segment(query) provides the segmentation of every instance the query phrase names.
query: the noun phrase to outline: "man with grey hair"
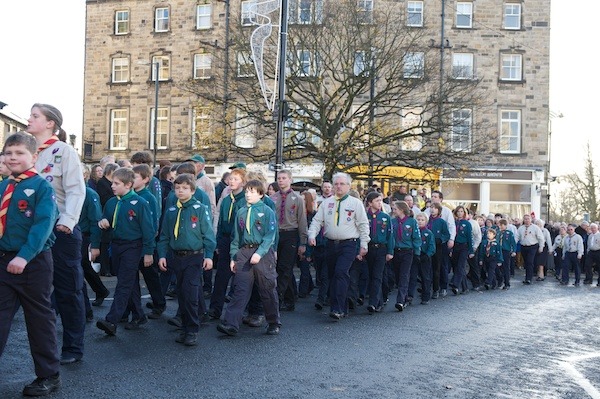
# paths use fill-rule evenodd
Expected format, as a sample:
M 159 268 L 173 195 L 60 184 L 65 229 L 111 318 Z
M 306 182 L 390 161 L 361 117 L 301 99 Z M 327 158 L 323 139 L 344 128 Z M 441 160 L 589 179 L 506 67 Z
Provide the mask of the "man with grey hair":
M 583 284 L 592 284 L 593 280 L 593 275 L 595 267 L 600 267 L 600 232 L 597 223 L 591 223 L 589 227 L 590 227 L 590 231 L 588 235 L 587 242 L 587 249 L 585 265 L 585 272 L 586 276 Z M 597 286 L 600 286 L 600 274 L 599 276 Z
M 355 258 L 361 259 L 366 255 L 370 239 L 369 232 L 369 223 L 364 205 L 361 200 L 350 196 L 351 180 L 350 175 L 343 173 L 336 173 L 333 177 L 334 195 L 324 200 L 315 215 L 308 231 L 308 243 L 311 247 L 316 245 L 316 237 L 323 226 L 327 240 L 325 254 L 329 270 L 330 282 L 330 302 L 331 308 L 330 317 L 338 320 L 347 315 L 348 309 L 347 297 L 350 281 L 349 270 Z
M 523 224 L 518 229 L 515 237 L 515 241 L 521 244 L 521 253 L 524 261 L 526 273 L 525 280 L 523 280 L 523 284 L 530 285 L 533 277 L 535 259 L 536 253 L 544 251 L 545 238 L 539 227 L 532 223 L 532 216 L 526 213 L 523 217 Z
M 563 253 L 562 274 L 561 285 L 568 285 L 569 281 L 569 272 L 572 266 L 575 273 L 575 279 L 574 286 L 580 286 L 580 261 L 584 253 L 583 238 L 575 232 L 576 225 L 570 223 L 567 227 L 567 236 L 565 236 L 563 243 Z
M 407 194 L 404 198 L 404 200 L 412 211 L 413 211 L 414 217 L 421 212 L 421 209 L 417 206 L 415 205 L 413 196 L 409 194 Z

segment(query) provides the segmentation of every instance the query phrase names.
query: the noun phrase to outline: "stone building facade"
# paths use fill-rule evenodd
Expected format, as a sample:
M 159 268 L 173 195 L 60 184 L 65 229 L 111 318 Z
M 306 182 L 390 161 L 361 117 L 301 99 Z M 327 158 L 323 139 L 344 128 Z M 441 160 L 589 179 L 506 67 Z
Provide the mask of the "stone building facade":
M 469 129 L 469 120 L 483 120 L 495 126 L 491 149 L 466 171 L 442 170 L 439 183 L 450 204 L 464 203 L 481 213 L 498 211 L 518 215 L 531 211 L 543 215 L 548 164 L 550 0 L 407 1 L 381 2 L 377 0 L 358 0 L 357 6 L 367 10 L 392 4 L 402 8 L 407 28 L 426 30 L 432 46 L 440 50 L 445 64 L 443 75 L 458 79 L 481 79 L 481 85 L 493 106 L 482 110 L 465 110 L 459 117 L 464 121 L 462 133 Z M 87 0 L 83 157 L 85 162 L 98 161 L 103 155 L 112 154 L 119 158 L 127 158 L 135 151 L 146 150 L 154 152 L 159 160 L 181 161 L 198 151 L 196 138 L 193 132 L 198 130 L 199 116 L 194 110 L 199 104 L 198 98 L 185 90 L 181 83 L 186 80 L 210 78 L 211 50 L 222 45 L 226 21 L 226 3 L 230 6 L 229 24 L 244 24 L 250 2 L 237 0 L 228 3 L 208 0 L 191 1 Z M 289 13 L 298 21 L 322 8 L 320 0 L 291 0 Z M 215 154 L 203 154 L 209 161 L 209 175 L 216 179 L 237 157 L 211 162 Z M 290 165 L 298 179 L 319 181 L 318 168 Z M 155 64 L 159 62 L 158 114 L 154 113 L 156 89 Z M 456 140 L 457 150 L 468 150 L 469 141 Z M 154 123 L 156 119 L 157 145 L 154 151 Z
M 0 142 L 4 143 L 7 136 L 15 132 L 25 130 L 27 125 L 27 121 L 4 108 L 7 104 L 0 101 Z

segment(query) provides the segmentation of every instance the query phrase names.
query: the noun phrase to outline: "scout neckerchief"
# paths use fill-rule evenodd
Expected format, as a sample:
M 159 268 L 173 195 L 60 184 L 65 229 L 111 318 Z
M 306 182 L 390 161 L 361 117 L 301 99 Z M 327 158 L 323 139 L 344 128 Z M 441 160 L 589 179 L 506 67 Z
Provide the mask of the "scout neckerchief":
M 284 218 L 285 214 L 285 208 L 287 195 L 289 195 L 293 191 L 291 188 L 286 191 L 280 191 L 281 199 L 280 209 L 279 216 L 279 223 L 283 223 Z
M 397 217 L 396 217 L 398 224 L 397 234 L 399 242 L 402 240 L 402 232 L 404 224 L 404 223 L 408 218 L 408 216 L 404 216 L 403 218 Z
M 0 237 L 2 237 L 4 233 L 6 226 L 7 213 L 10 202 L 15 188 L 18 183 L 33 176 L 37 175 L 36 169 L 32 167 L 19 175 L 15 177 L 10 175 L 8 185 L 5 190 L 0 201 Z
M 486 257 L 489 257 L 490 255 L 490 250 L 492 242 L 488 239 L 488 241 L 486 245 L 485 251 L 486 253 Z
M 371 238 L 374 239 L 377 235 L 377 217 L 380 212 L 379 210 L 373 213 L 371 209 L 369 209 L 368 213 L 371 217 Z
M 246 229 L 249 234 L 251 231 L 251 211 L 252 207 L 251 204 L 247 204 L 248 210 L 247 209 L 246 224 Z
M 337 206 L 335 212 L 335 216 L 336 226 L 339 226 L 340 217 L 340 213 L 341 203 L 342 202 L 347 198 L 348 198 L 348 194 L 345 194 L 343 197 L 339 198 L 336 197 Z
M 228 222 L 232 221 L 231 220 L 232 213 L 235 201 L 235 197 L 233 193 L 234 192 L 230 192 L 230 206 L 228 216 Z
M 121 197 L 120 196 L 116 196 L 117 200 L 118 200 L 114 211 L 112 224 L 112 228 L 115 229 L 117 224 L 118 212 L 120 208 L 121 202 L 127 199 L 133 195 L 134 191 L 130 190 L 127 194 Z
M 178 209 L 177 217 L 176 218 L 176 222 L 174 228 L 174 236 L 177 241 L 178 238 L 178 233 L 179 229 L 181 212 L 183 207 L 183 205 L 180 200 L 177 200 L 176 205 Z
M 42 152 L 45 149 L 53 145 L 55 142 L 60 141 L 58 137 L 56 135 L 52 135 L 50 138 L 41 145 L 40 145 L 38 149 L 38 153 Z

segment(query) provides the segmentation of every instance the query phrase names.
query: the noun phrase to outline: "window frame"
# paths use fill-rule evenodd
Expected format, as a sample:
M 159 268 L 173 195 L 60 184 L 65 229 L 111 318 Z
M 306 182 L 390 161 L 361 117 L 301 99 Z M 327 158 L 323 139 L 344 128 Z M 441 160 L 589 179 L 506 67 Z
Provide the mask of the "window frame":
M 198 53 L 194 54 L 193 77 L 196 80 L 206 80 L 212 78 L 212 53 L 206 52 Z M 209 61 L 207 62 L 198 62 L 202 58 Z M 202 76 L 197 72 L 203 71 Z
M 252 58 L 252 55 L 250 51 L 238 51 L 236 55 L 237 65 L 237 78 L 246 78 L 253 77 L 255 68 Z M 244 69 L 248 68 L 249 70 L 244 73 Z
M 157 122 L 158 122 L 156 133 L 157 133 L 157 150 L 161 150 L 168 149 L 169 135 L 170 115 L 170 111 L 168 107 L 160 107 L 159 105 L 158 110 Z M 157 107 L 152 107 L 150 110 L 150 120 L 149 127 L 150 125 L 149 140 L 149 147 L 152 151 L 154 148 L 154 124 L 155 118 L 154 114 Z M 160 146 L 161 141 L 160 138 L 164 136 L 165 144 Z M 167 114 L 160 115 L 164 112 Z
M 212 134 L 211 123 L 211 115 L 209 107 L 195 106 L 197 107 L 193 107 L 192 118 L 192 135 L 191 144 L 192 148 L 209 148 L 209 144 L 207 143 L 210 139 Z
M 197 4 L 196 9 L 196 30 L 207 30 L 212 28 L 212 12 L 213 10 L 212 3 L 208 2 L 203 4 Z M 201 14 L 201 8 L 208 8 L 208 13 Z M 208 23 L 201 24 L 201 19 L 208 19 Z
M 499 77 L 501 81 L 508 82 L 523 82 L 523 54 L 517 53 L 511 53 L 507 52 L 505 53 L 501 53 L 500 66 L 500 73 Z M 516 76 L 518 71 L 518 76 L 513 78 L 513 74 Z M 518 63 L 514 61 L 518 59 Z
M 168 32 L 170 29 L 170 12 L 169 7 L 156 7 L 154 15 L 155 16 L 154 23 L 154 32 L 157 33 Z M 164 25 L 166 20 L 166 28 L 160 27 L 161 23 Z M 160 12 L 163 15 L 159 15 Z
M 369 24 L 373 23 L 374 0 L 356 0 L 357 18 L 357 22 L 360 24 Z
M 116 10 L 115 13 L 115 32 L 114 30 L 115 35 L 125 35 L 130 33 L 130 11 L 128 10 Z M 120 14 L 126 14 L 127 18 L 125 19 L 119 19 Z M 125 25 L 125 29 L 126 30 L 122 31 L 119 29 L 121 25 Z
M 455 27 L 461 29 L 473 29 L 473 2 L 456 2 L 456 10 Z M 460 17 L 468 17 L 468 24 L 459 24 Z M 468 14 L 463 13 L 467 10 L 459 10 L 463 7 L 469 7 Z
M 129 125 L 129 116 L 127 108 L 118 108 L 116 109 L 110 109 L 110 121 L 109 144 L 109 150 L 127 150 L 128 146 Z M 116 146 L 115 143 L 119 136 L 123 142 L 120 144 L 124 144 L 121 146 Z M 117 113 L 122 113 L 125 115 L 117 115 Z
M 296 52 L 296 67 L 298 72 L 297 75 L 299 77 L 313 77 L 317 76 L 317 59 L 315 51 L 308 49 L 298 49 Z M 304 59 L 306 55 L 308 55 L 308 59 Z
M 403 75 L 402 75 L 404 79 L 423 79 L 425 70 L 425 52 L 415 51 L 417 52 L 406 52 L 403 57 Z M 413 62 L 418 59 L 419 63 Z M 412 66 L 409 70 L 406 68 Z M 414 67 L 417 66 L 417 68 Z
M 499 113 L 500 122 L 499 124 L 500 128 L 499 137 L 499 152 L 503 154 L 521 154 L 522 128 L 522 111 L 518 109 L 501 109 Z M 511 140 L 514 140 L 516 144 L 516 149 L 511 149 Z M 504 147 L 503 141 L 507 140 L 508 146 Z M 516 118 L 511 117 L 513 113 L 516 114 Z M 514 132 L 514 128 L 516 126 L 516 132 Z M 505 135 L 506 130 L 509 134 Z
M 124 57 L 118 56 L 120 57 L 113 57 L 111 61 L 111 83 L 128 83 L 130 80 L 130 65 L 128 57 Z M 118 74 L 126 74 L 125 78 L 121 79 L 116 78 Z M 118 65 L 116 64 L 120 61 L 124 61 L 124 64 Z
M 450 142 L 451 150 L 455 152 L 465 152 L 470 153 L 472 150 L 472 139 L 473 135 L 472 130 L 473 110 L 468 108 L 460 108 L 452 111 L 452 118 Z M 460 143 L 460 148 L 456 148 L 456 143 Z M 461 114 L 458 118 L 456 116 L 457 112 Z M 467 141 L 466 146 L 463 146 L 463 142 Z M 461 115 L 467 112 L 469 116 Z M 466 137 L 466 140 L 465 140 L 461 137 Z M 467 131 L 466 135 L 463 131 Z M 461 139 L 456 140 L 457 137 Z M 459 129 L 462 131 L 457 131 Z
M 234 138 L 234 146 L 245 149 L 251 149 L 256 148 L 257 142 L 256 129 L 257 125 L 246 112 L 238 111 L 236 113 L 235 129 Z M 252 144 L 246 144 L 241 140 L 246 140 Z
M 503 29 L 510 30 L 521 30 L 522 25 L 521 21 L 522 17 L 522 3 L 504 3 L 503 8 Z M 510 15 L 508 12 L 510 7 L 512 9 L 518 8 L 518 14 L 511 13 Z M 508 21 L 514 19 L 518 26 L 509 26 Z
M 474 79 L 475 75 L 474 70 L 474 54 L 467 52 L 456 52 L 452 54 L 452 78 L 460 80 L 470 80 Z M 457 63 L 457 58 L 463 58 L 463 60 L 468 59 L 470 62 L 466 64 Z M 466 73 L 463 72 L 466 71 Z
M 424 6 L 423 1 L 407 1 L 406 20 L 406 26 L 411 27 L 424 27 Z M 419 17 L 419 23 L 411 23 L 411 22 L 417 14 Z M 415 6 L 420 5 L 420 10 L 416 10 Z M 411 10 L 411 6 L 414 8 Z
M 240 3 L 241 10 L 240 13 L 241 20 L 240 21 L 242 26 L 253 26 L 256 22 L 256 8 L 257 0 L 245 0 Z
M 159 81 L 166 81 L 170 80 L 170 57 L 167 55 L 156 55 L 152 57 L 151 66 L 152 66 L 151 71 L 151 81 L 156 82 L 156 68 L 155 64 L 158 62 L 160 64 L 159 71 Z

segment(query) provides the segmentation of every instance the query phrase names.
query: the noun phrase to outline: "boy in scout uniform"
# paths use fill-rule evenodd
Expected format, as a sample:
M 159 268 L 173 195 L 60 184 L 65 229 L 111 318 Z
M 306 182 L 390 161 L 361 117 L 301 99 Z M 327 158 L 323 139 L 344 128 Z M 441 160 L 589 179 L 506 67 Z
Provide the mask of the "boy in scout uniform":
M 258 289 L 262 300 L 266 318 L 268 325 L 266 333 L 270 335 L 278 335 L 280 328 L 279 302 L 277 288 L 277 278 L 274 248 L 277 235 L 277 223 L 275 213 L 262 200 L 265 189 L 263 183 L 257 180 L 252 180 L 246 183 L 245 194 L 246 205 L 237 211 L 230 248 L 230 267 L 235 276 L 235 287 L 233 296 L 224 313 L 223 322 L 217 326 L 217 330 L 224 334 L 232 336 L 236 335 L 243 317 L 243 313 L 250 299 L 255 279 L 258 283 Z
M 37 144 L 34 137 L 24 132 L 17 132 L 7 138 L 4 148 L 6 162 L 11 171 L 11 176 L 0 183 L 0 192 L 3 193 L 0 200 L 0 357 L 5 347 L 13 318 L 20 304 L 23 308 L 29 341 L 37 378 L 23 389 L 23 394 L 27 396 L 44 396 L 60 388 L 58 345 L 55 324 L 57 316 L 51 306 L 51 297 L 53 273 L 53 260 L 50 248 L 54 241 L 53 229 L 58 216 L 58 212 L 53 189 L 47 181 L 39 176 L 34 166 L 36 160 Z M 6 233 L 10 222 L 10 234 Z
M 213 265 L 212 259 L 216 244 L 209 208 L 202 204 L 193 197 L 196 186 L 193 176 L 189 174 L 184 174 L 177 177 L 174 183 L 174 191 L 177 198 L 176 206 L 166 209 L 158 245 L 158 264 L 161 270 L 165 271 L 169 268 L 175 272 L 176 276 L 179 308 L 178 312 L 181 316 L 183 331 L 175 341 L 188 346 L 197 346 L 197 335 L 200 323 L 199 307 L 204 313 L 204 307 L 198 304 L 205 299 L 200 294 L 202 271 L 212 269 Z M 173 257 L 167 261 L 167 251 L 172 250 Z
M 150 267 L 153 262 L 153 254 L 156 242 L 153 218 L 148 202 L 136 194 L 133 189 L 134 172 L 127 168 L 120 168 L 114 172 L 113 177 L 112 188 L 116 196 L 110 199 L 106 204 L 102 219 L 98 224 L 101 229 L 112 229 L 111 246 L 111 255 L 113 264 L 117 272 L 117 284 L 111 309 L 104 319 L 98 319 L 96 326 L 109 335 L 116 335 L 117 325 L 124 314 L 131 300 L 133 305 L 131 321 L 124 327 L 129 330 L 137 329 L 141 325 L 147 323 L 147 318 L 142 310 L 138 268 L 139 261 L 143 254 L 144 267 Z

